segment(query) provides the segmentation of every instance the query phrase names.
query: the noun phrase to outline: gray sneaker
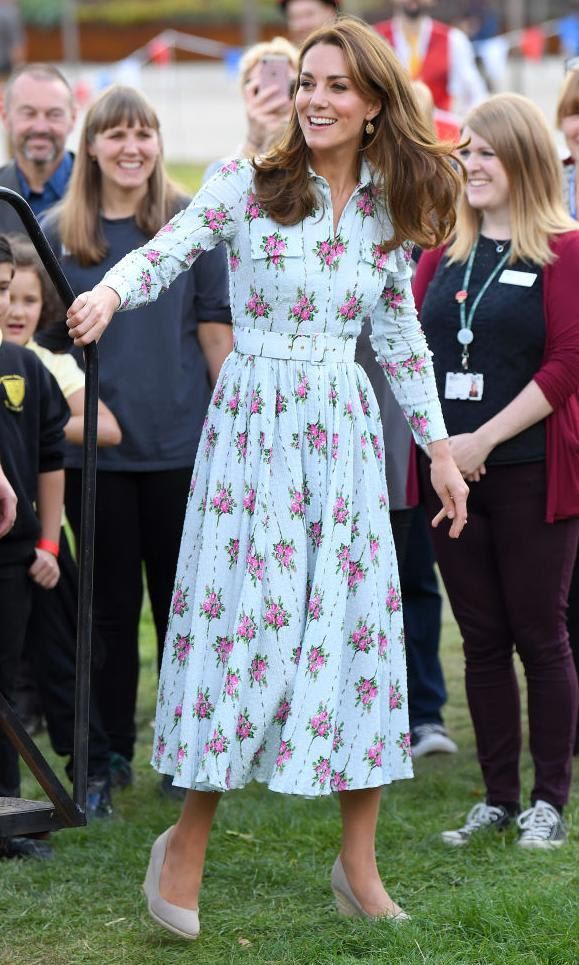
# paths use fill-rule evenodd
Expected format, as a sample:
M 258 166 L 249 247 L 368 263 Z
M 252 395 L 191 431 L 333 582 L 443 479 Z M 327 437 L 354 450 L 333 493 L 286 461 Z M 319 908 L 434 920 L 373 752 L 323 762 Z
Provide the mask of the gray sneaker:
M 492 806 L 485 803 L 479 803 L 469 811 L 464 825 L 459 829 L 441 832 L 441 837 L 444 843 L 453 846 L 462 846 L 467 844 L 471 837 L 481 831 L 492 827 L 497 830 L 502 830 L 510 823 L 511 818 L 507 810 L 502 806 Z
M 457 745 L 449 737 L 444 726 L 438 723 L 426 723 L 415 726 L 411 731 L 412 755 L 414 759 L 433 753 L 456 753 L 458 749 Z
M 538 800 L 531 808 L 521 813 L 517 820 L 521 833 L 517 843 L 521 848 L 550 849 L 562 846 L 567 841 L 567 830 L 562 817 L 556 809 L 547 802 Z

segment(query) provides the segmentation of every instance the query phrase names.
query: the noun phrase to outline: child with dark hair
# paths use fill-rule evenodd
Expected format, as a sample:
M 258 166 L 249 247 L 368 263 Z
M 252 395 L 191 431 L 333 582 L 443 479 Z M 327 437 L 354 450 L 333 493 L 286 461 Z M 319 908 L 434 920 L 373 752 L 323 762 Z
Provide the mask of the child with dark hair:
M 53 377 L 33 353 L 4 339 L 0 330 L 0 460 L 7 479 L 17 496 L 18 504 L 16 522 L 0 543 L 0 690 L 8 700 L 12 700 L 18 663 L 23 646 L 35 583 L 47 591 L 59 581 L 58 548 L 64 489 L 63 455 L 64 427 L 69 417 L 67 405 Z M 20 797 L 18 755 L 4 734 L 0 734 L 0 797 Z M 10 302 L 10 285 L 14 272 L 13 256 L 8 240 L 0 235 L 0 321 L 8 314 Z M 14 837 L 0 840 L 0 858 L 26 855 L 47 856 L 47 845 L 32 839 Z
M 72 775 L 74 736 L 78 573 L 65 532 L 62 527 L 59 542 L 60 581 L 49 595 L 35 588 L 15 701 L 18 714 L 24 723 L 33 715 L 45 718 L 52 747 L 57 754 L 68 758 L 67 773 Z M 70 417 L 64 429 L 67 442 L 82 445 L 84 434 L 85 375 L 75 358 L 69 354 L 55 354 L 35 341 L 36 334 L 64 315 L 64 308 L 33 245 L 24 235 L 8 236 L 14 260 L 14 273 L 10 286 L 10 304 L 8 312 L 0 320 L 0 329 L 6 341 L 24 346 L 36 354 L 54 377 L 70 408 Z M 89 727 L 87 817 L 105 817 L 111 815 L 109 741 L 102 725 L 96 702 L 91 700 Z M 101 447 L 120 443 L 122 436 L 118 422 L 108 407 L 99 399 L 97 442 Z M 98 663 L 98 644 L 93 649 Z

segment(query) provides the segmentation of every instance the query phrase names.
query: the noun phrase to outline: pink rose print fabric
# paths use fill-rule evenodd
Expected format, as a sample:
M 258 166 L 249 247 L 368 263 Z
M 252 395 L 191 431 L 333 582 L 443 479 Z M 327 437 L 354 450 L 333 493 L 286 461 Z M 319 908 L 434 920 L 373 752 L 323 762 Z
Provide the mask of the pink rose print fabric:
M 235 158 L 222 166 L 185 211 L 179 213 L 148 245 L 126 257 L 102 279 L 119 293 L 123 306 L 130 309 L 157 297 L 200 251 L 225 243 L 228 254 L 234 328 L 252 331 L 252 355 L 235 350 L 224 363 L 209 408 L 189 494 L 158 699 L 152 766 L 181 786 L 201 790 L 230 790 L 258 779 L 275 791 L 311 797 L 385 784 L 412 776 L 400 590 L 387 508 L 382 429 L 376 400 L 364 371 L 353 362 L 273 358 L 267 353 L 268 332 L 285 335 L 289 347 L 296 336 L 321 334 L 357 338 L 364 318 L 372 318 L 374 351 L 419 445 L 446 436 L 435 388 L 430 355 L 414 311 L 406 252 L 388 249 L 391 227 L 367 165 L 334 233 L 328 184 L 312 173 L 321 202 L 314 215 L 298 225 L 281 226 L 273 222 L 255 197 L 251 164 Z

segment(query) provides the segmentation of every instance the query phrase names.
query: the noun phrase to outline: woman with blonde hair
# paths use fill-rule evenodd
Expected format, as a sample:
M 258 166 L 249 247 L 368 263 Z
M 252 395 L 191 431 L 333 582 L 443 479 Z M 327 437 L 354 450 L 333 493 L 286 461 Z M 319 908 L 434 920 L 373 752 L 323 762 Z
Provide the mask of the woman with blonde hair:
M 564 162 L 564 174 L 565 198 L 570 213 L 573 218 L 578 219 L 579 203 L 579 185 L 576 173 L 579 160 L 579 70 L 573 69 L 568 72 L 562 85 L 557 102 L 556 117 L 557 126 L 563 133 L 569 153 Z
M 410 289 L 406 239 L 439 244 L 451 228 L 460 182 L 447 146 L 437 145 L 421 119 L 408 79 L 377 35 L 360 21 L 345 19 L 312 34 L 301 51 L 299 85 L 288 130 L 281 144 L 260 161 L 233 160 L 225 164 L 184 210 L 148 244 L 112 269 L 96 288 L 79 296 L 69 312 L 70 335 L 81 345 L 100 337 L 115 311 L 154 300 L 199 253 L 223 240 L 228 248 L 236 349 L 225 363 L 212 399 L 192 481 L 159 694 L 153 764 L 188 791 L 180 820 L 154 842 L 145 884 L 150 913 L 161 925 L 189 939 L 199 934 L 198 897 L 211 823 L 221 794 L 256 779 L 278 792 L 312 797 L 339 792 L 343 825 L 342 847 L 330 879 L 340 911 L 348 915 L 407 918 L 384 890 L 375 860 L 375 834 L 382 785 L 411 776 L 400 594 L 389 521 L 380 426 L 376 402 L 363 370 L 352 361 L 363 316 L 372 315 L 374 347 L 416 437 L 431 453 L 433 483 L 444 505 L 434 521 L 451 518 L 450 536 L 458 537 L 466 520 L 466 486 L 450 456 L 426 345 L 417 321 Z
M 100 347 L 100 396 L 121 423 L 122 443 L 101 453 L 97 476 L 94 619 L 104 646 L 105 660 L 97 675 L 95 690 L 111 746 L 112 785 L 122 787 L 132 781 L 131 763 L 135 744 L 135 711 L 139 665 L 138 634 L 145 571 L 161 661 L 189 481 L 212 384 L 231 345 L 225 252 L 218 250 L 199 258 L 192 271 L 180 278 L 158 305 L 143 306 L 125 315 L 124 324 L 113 329 Z M 161 132 L 155 111 L 138 90 L 116 85 L 103 93 L 90 107 L 85 118 L 68 193 L 59 208 L 47 218 L 47 234 L 74 291 L 80 291 L 99 283 L 107 270 L 128 251 L 149 241 L 168 219 L 186 206 L 188 199 L 170 182 L 163 164 Z M 71 449 L 67 458 L 66 510 L 76 532 L 80 523 L 80 456 Z
M 462 828 L 442 833 L 446 844 L 461 845 L 487 827 L 504 828 L 518 816 L 519 845 L 530 849 L 562 846 L 567 836 L 561 812 L 568 798 L 577 703 L 577 682 L 566 629 L 566 603 L 579 532 L 579 309 L 575 291 L 579 262 L 579 228 L 563 207 L 560 163 L 546 121 L 534 103 L 516 94 L 500 94 L 475 108 L 464 121 L 462 157 L 468 181 L 449 248 L 424 254 L 417 271 L 415 293 L 424 328 L 434 353 L 434 366 L 453 455 L 471 486 L 469 527 L 461 543 L 448 546 L 434 533 L 438 562 L 464 642 L 467 693 L 487 795 L 486 802 L 475 805 Z M 519 814 L 521 733 L 519 695 L 513 663 L 513 647 L 519 653 L 527 678 L 530 745 L 535 771 L 530 808 Z M 426 505 L 433 506 L 434 494 L 424 478 Z
M 293 96 L 296 84 L 298 60 L 298 50 L 285 37 L 275 37 L 271 40 L 262 42 L 254 45 L 245 52 L 240 61 L 239 68 L 241 89 L 246 111 L 247 127 L 245 138 L 238 152 L 240 156 L 251 158 L 266 152 L 283 134 L 291 113 Z M 279 58 L 281 67 L 287 67 L 287 87 L 285 91 L 279 89 L 278 85 L 267 80 L 266 64 Z

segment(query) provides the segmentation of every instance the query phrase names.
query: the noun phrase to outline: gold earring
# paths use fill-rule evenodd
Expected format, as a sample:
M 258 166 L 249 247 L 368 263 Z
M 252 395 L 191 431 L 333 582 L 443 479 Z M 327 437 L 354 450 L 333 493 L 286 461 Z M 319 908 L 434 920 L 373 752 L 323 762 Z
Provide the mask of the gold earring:
M 369 120 L 365 126 L 365 130 L 366 134 L 371 135 L 375 132 L 375 127 L 371 120 Z

